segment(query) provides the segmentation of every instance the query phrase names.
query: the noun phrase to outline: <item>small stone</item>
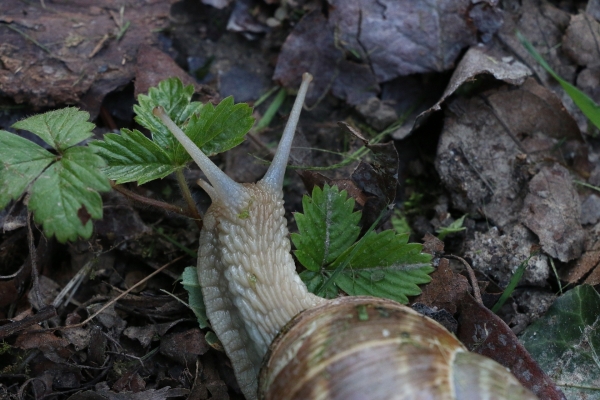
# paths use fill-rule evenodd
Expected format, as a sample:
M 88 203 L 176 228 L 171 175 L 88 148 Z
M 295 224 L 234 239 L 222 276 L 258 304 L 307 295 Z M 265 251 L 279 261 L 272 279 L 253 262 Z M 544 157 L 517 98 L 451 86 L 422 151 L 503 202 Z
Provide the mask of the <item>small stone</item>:
M 581 224 L 596 224 L 600 219 L 600 197 L 592 193 L 581 205 Z

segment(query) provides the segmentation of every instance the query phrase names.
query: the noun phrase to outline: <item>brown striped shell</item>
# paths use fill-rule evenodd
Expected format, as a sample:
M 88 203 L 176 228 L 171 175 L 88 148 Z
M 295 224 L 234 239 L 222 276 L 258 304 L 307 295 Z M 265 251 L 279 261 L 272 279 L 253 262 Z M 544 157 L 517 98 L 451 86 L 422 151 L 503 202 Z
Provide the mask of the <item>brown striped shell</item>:
M 294 318 L 273 341 L 261 371 L 259 381 L 259 398 L 270 400 L 303 399 L 337 399 L 341 400 L 368 399 L 537 399 L 525 389 L 508 370 L 490 359 L 468 351 L 457 339 L 438 323 L 404 306 L 389 300 L 366 297 L 346 297 L 329 301 L 323 305 L 306 310 Z

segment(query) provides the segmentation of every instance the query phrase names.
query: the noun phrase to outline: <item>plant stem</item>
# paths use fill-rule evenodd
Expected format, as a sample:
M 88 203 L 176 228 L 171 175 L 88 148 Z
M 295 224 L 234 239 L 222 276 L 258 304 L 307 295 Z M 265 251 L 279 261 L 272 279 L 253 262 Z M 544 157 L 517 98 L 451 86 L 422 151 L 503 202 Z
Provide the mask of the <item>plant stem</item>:
M 182 169 L 178 169 L 175 173 L 182 195 L 186 202 L 188 206 L 188 211 L 197 224 L 199 229 L 202 229 L 202 218 L 199 213 L 196 207 L 196 204 L 192 196 L 188 185 L 185 179 Z
M 111 187 L 115 190 L 123 194 L 127 197 L 135 201 L 154 207 L 179 214 L 188 217 L 193 217 L 182 208 L 168 203 L 156 200 L 143 196 L 131 191 L 120 185 L 115 184 L 114 181 L 110 181 Z

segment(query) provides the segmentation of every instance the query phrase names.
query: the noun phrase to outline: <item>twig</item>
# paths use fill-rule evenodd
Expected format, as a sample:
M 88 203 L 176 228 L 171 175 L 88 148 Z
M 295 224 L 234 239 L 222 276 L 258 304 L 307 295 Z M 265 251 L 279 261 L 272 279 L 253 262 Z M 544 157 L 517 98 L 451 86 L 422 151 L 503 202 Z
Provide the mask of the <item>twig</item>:
M 188 217 L 193 218 L 187 211 L 182 208 L 168 203 L 142 196 L 132 191 L 114 183 L 114 181 L 110 181 L 111 187 L 115 190 L 123 194 L 129 198 L 135 201 L 154 207 L 169 211 Z
M 52 318 L 56 316 L 56 310 L 52 305 L 41 310 L 34 315 L 23 319 L 24 320 L 16 321 L 6 325 L 0 326 L 0 339 L 3 339 L 12 335 L 30 326 L 47 320 Z
M 92 315 L 82 322 L 77 324 L 60 327 L 53 328 L 50 330 L 59 330 L 75 328 L 83 326 L 89 322 L 109 307 L 128 294 L 137 287 L 143 284 L 166 268 L 170 266 L 176 262 L 187 256 L 183 255 L 164 265 L 125 291 L 107 303 L 96 312 Z
M 175 173 L 181 193 L 188 206 L 188 211 L 192 216 L 200 230 L 202 229 L 202 218 L 199 213 L 196 207 L 196 204 L 193 198 L 186 180 L 182 169 L 178 169 Z
M 69 303 L 83 281 L 88 275 L 91 270 L 97 259 L 95 258 L 86 263 L 65 286 L 56 297 L 52 304 L 55 308 L 59 308 L 63 303 L 63 301 L 68 294 L 68 298 L 64 302 L 65 305 Z
M 37 252 L 35 248 L 34 242 L 34 238 L 31 226 L 32 211 L 28 213 L 27 223 L 28 229 L 28 242 L 30 255 L 31 265 L 31 272 L 33 280 L 32 287 L 34 294 L 35 299 L 37 304 L 33 306 L 37 306 L 38 310 L 44 307 L 45 305 L 42 298 L 39 286 L 39 274 L 37 268 Z
M 88 56 L 90 59 L 94 57 L 104 46 L 107 41 L 110 37 L 110 35 L 108 33 L 103 36 L 93 49 Z
M 467 270 L 473 291 L 474 297 L 478 304 L 483 305 L 480 289 L 474 272 L 472 268 L 467 261 L 460 257 L 452 255 L 446 255 L 443 257 L 455 259 L 460 261 L 463 263 Z

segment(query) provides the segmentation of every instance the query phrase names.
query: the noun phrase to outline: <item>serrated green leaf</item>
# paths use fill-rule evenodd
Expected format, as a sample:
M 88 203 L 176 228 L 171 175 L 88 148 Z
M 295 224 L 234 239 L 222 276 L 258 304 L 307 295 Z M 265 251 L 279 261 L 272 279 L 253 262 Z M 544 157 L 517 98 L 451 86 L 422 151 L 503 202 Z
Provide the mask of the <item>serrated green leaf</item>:
M 391 299 L 400 303 L 404 304 L 408 303 L 408 296 L 414 296 L 420 294 L 421 290 L 418 285 L 425 284 L 431 281 L 429 274 L 435 270 L 430 265 L 412 270 L 395 270 L 392 268 L 382 268 L 363 270 L 357 270 L 347 269 L 336 279 L 335 284 L 342 290 L 348 294 L 355 296 L 364 295 Z
M 429 275 L 434 269 L 431 265 L 431 255 L 422 253 L 422 245 L 415 243 L 408 243 L 408 234 L 398 235 L 393 231 L 389 230 L 380 233 L 370 232 L 332 263 L 327 269 L 334 271 L 341 264 L 347 262 L 348 266 L 336 277 L 334 283 L 345 292 L 352 295 L 367 295 L 388 298 L 403 303 L 408 303 L 407 296 L 418 295 L 421 291 L 418 285 L 428 283 L 431 279 Z M 352 248 L 360 245 L 360 250 L 355 253 Z
M 56 156 L 34 143 L 28 140 L 0 129 L 0 209 L 4 208 L 10 200 L 18 198 L 32 181 L 39 176 L 42 172 L 51 162 L 55 160 Z
M 419 267 L 430 264 L 432 255 L 421 253 L 422 245 L 417 243 L 408 243 L 409 234 L 404 234 L 400 235 L 391 230 L 387 230 L 380 233 L 371 232 L 364 236 L 360 241 L 364 241 L 360 251 L 355 253 L 349 261 L 352 267 L 361 269 L 368 268 L 393 267 L 406 266 L 409 268 Z M 350 248 L 332 264 L 327 269 L 335 269 L 339 263 L 344 262 L 344 257 L 352 252 Z
M 93 226 L 90 218 L 98 219 L 102 217 L 102 200 L 97 191 L 107 191 L 111 189 L 107 179 L 98 169 L 105 164 L 103 159 L 95 154 L 89 147 L 72 147 L 64 151 L 60 160 L 46 169 L 33 184 L 28 207 L 34 212 L 35 221 L 43 226 L 44 232 L 47 237 L 56 235 L 58 242 L 64 242 L 71 240 L 76 240 L 78 236 L 90 238 Z
M 548 310 L 545 315 L 526 328 L 520 338 L 525 347 L 540 366 L 563 390 L 567 398 L 588 399 L 600 399 L 600 326 L 600 296 L 592 286 L 586 285 L 581 285 L 567 292 L 556 300 Z
M 311 292 L 330 298 L 337 296 L 337 287 L 351 295 L 367 295 L 389 298 L 405 304 L 408 300 L 407 296 L 418 295 L 421 291 L 418 285 L 431 281 L 429 274 L 435 269 L 431 265 L 431 255 L 422 253 L 422 245 L 415 243 L 408 243 L 409 234 L 397 234 L 391 230 L 377 233 L 372 230 L 374 226 L 355 244 L 359 231 L 358 224 L 360 213 L 353 213 L 353 201 L 347 199 L 347 193 L 325 186 L 323 190 L 315 187 L 312 198 L 305 196 L 303 200 L 304 214 L 296 214 L 296 220 L 300 234 L 292 234 L 292 240 L 298 249 L 295 253 L 298 259 L 310 271 L 304 271 L 300 276 Z
M 120 183 L 136 181 L 140 184 L 156 179 L 162 178 L 183 167 L 192 160 L 188 153 L 162 122 L 152 113 L 156 106 L 161 106 L 169 116 L 205 154 L 210 155 L 229 150 L 242 142 L 245 135 L 253 125 L 252 110 L 247 104 L 234 104 L 231 97 L 225 99 L 216 107 L 211 104 L 204 105 L 191 101 L 194 90 L 192 85 L 184 86 L 178 78 L 171 78 L 159 83 L 158 87 L 150 89 L 148 95 L 138 95 L 138 105 L 134 106 L 137 122 L 151 132 L 152 141 L 138 131 L 121 130 L 121 136 L 113 134 L 105 135 L 105 142 L 94 142 L 100 153 L 106 160 L 108 165 L 106 171 L 110 178 Z
M 30 131 L 38 136 L 48 144 L 57 150 L 62 151 L 90 137 L 93 129 L 95 127 L 93 123 L 88 122 L 89 114 L 76 108 L 70 107 L 32 116 L 27 118 L 12 125 L 13 128 Z
M 332 262 L 351 246 L 358 237 L 360 230 L 358 223 L 361 216 L 359 212 L 353 212 L 354 199 L 347 199 L 347 191 L 340 192 L 338 188 L 325 185 L 322 191 L 318 186 L 314 188 L 312 197 L 304 196 L 303 201 L 303 213 L 296 213 L 295 217 L 298 227 L 299 233 L 291 235 L 291 239 L 296 248 L 295 254 L 299 261 L 308 269 L 316 272 Z
M 108 166 L 103 169 L 105 173 L 118 184 L 134 181 L 142 184 L 155 179 L 163 178 L 184 165 L 174 165 L 168 154 L 159 146 L 137 130 L 122 129 L 120 134 L 106 134 L 103 141 L 95 141 L 90 144 L 106 161 Z
M 205 105 L 199 113 L 193 115 L 185 128 L 185 132 L 204 153 L 210 156 L 230 149 L 243 142 L 245 134 L 251 129 L 254 123 L 254 119 L 252 116 L 252 108 L 244 103 L 234 104 L 233 97 L 229 96 L 221 101 L 216 107 L 209 103 Z M 181 158 L 180 152 L 186 152 L 181 145 L 175 159 Z
M 98 191 L 110 191 L 107 177 L 98 169 L 104 165 L 104 160 L 87 147 L 75 147 L 77 143 L 90 137 L 94 124 L 87 122 L 89 114 L 73 108 L 67 108 L 29 117 L 13 125 L 16 128 L 29 130 L 54 147 L 58 154 L 54 155 L 35 144 L 8 132 L 0 131 L 0 154 L 3 160 L 0 172 L 0 187 L 5 188 L 0 195 L 0 206 L 5 206 L 7 201 L 18 196 L 30 185 L 28 207 L 34 214 L 35 221 L 43 226 L 44 232 L 47 237 L 55 235 L 60 242 L 75 240 L 79 236 L 86 238 L 91 237 L 92 227 L 91 218 L 102 218 L 102 201 Z
M 192 309 L 198 320 L 201 329 L 209 327 L 208 320 L 206 314 L 206 309 L 204 304 L 200 285 L 198 279 L 196 267 L 186 267 L 182 275 L 182 284 L 188 293 L 189 303 L 190 308 Z
M 153 115 L 153 109 L 158 106 L 162 106 L 165 111 L 169 116 L 178 126 L 182 127 L 187 120 L 195 113 L 199 111 L 203 106 L 200 102 L 190 102 L 194 91 L 193 85 L 189 85 L 184 87 L 182 82 L 177 78 L 170 78 L 160 82 L 157 87 L 150 88 L 147 95 L 142 94 L 138 96 L 138 105 L 133 106 L 136 114 L 135 120 L 141 125 L 151 132 L 153 141 L 165 151 L 169 154 L 174 154 L 179 143 L 164 125 L 159 118 Z
M 299 274 L 302 281 L 306 284 L 307 288 L 311 293 L 315 293 L 322 287 L 329 275 L 326 271 L 320 272 L 305 270 Z M 320 294 L 322 297 L 330 299 L 338 296 L 338 290 L 335 286 L 331 285 L 326 288 L 325 292 Z

